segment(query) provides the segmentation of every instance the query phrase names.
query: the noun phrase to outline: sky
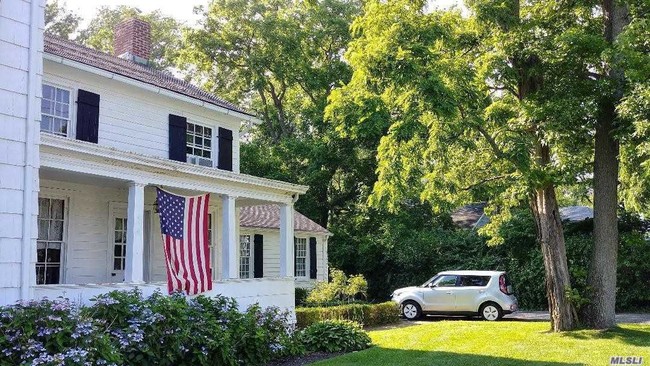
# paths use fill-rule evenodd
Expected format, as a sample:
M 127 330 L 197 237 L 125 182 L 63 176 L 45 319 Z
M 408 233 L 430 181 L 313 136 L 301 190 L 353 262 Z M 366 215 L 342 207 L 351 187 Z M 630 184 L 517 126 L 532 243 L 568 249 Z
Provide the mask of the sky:
M 193 14 L 193 7 L 201 5 L 207 5 L 210 0 L 108 0 L 62 0 L 67 4 L 67 8 L 74 11 L 87 21 L 94 17 L 97 9 L 102 6 L 107 6 L 114 7 L 120 5 L 125 5 L 134 6 L 145 12 L 149 12 L 158 9 L 163 13 L 185 22 L 189 25 L 193 25 L 200 17 Z M 458 4 L 461 0 L 430 0 L 430 6 L 445 8 Z

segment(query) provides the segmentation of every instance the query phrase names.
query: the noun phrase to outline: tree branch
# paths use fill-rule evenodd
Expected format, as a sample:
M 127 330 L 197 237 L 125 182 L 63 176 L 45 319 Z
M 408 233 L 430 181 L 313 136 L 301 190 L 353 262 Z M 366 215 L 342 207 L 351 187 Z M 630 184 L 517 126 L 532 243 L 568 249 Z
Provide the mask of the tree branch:
M 500 176 L 495 176 L 484 179 L 478 182 L 463 188 L 462 189 L 462 190 L 467 191 L 471 190 L 476 187 L 489 182 L 505 178 L 508 176 L 506 175 L 498 175 Z

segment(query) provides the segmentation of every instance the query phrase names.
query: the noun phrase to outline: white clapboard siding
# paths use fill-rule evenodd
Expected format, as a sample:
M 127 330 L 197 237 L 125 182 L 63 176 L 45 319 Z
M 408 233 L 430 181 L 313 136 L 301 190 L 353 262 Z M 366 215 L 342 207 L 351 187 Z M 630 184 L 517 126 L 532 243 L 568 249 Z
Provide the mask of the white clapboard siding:
M 168 158 L 168 128 L 169 114 L 176 114 L 187 118 L 188 122 L 204 125 L 213 128 L 213 137 L 216 137 L 219 126 L 233 131 L 233 171 L 239 172 L 239 135 L 240 122 L 232 117 L 206 108 L 157 94 L 141 88 L 53 62 L 45 60 L 43 82 L 72 90 L 73 102 L 78 89 L 86 90 L 100 95 L 100 108 L 98 144 L 150 156 Z M 71 135 L 74 135 L 76 112 L 73 103 Z M 213 161 L 217 160 L 217 150 L 218 142 L 213 140 Z

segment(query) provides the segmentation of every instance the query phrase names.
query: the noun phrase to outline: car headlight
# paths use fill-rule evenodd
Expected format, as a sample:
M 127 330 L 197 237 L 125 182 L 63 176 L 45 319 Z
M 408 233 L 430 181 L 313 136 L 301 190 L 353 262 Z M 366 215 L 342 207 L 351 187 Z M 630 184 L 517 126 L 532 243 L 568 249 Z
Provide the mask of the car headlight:
M 400 292 L 394 291 L 391 296 L 392 297 L 396 297 L 400 296 L 402 292 Z

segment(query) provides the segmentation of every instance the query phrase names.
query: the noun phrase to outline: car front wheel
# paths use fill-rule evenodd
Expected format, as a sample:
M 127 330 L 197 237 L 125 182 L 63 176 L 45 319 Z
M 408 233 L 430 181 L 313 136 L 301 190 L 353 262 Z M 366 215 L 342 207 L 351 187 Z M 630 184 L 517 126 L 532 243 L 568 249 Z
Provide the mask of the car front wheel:
M 503 315 L 502 310 L 499 305 L 491 302 L 482 305 L 479 312 L 481 316 L 484 320 L 491 321 L 495 321 L 500 319 Z
M 422 313 L 420 306 L 416 302 L 412 301 L 407 301 L 402 304 L 402 313 L 405 318 L 409 320 L 415 320 L 421 317 Z

